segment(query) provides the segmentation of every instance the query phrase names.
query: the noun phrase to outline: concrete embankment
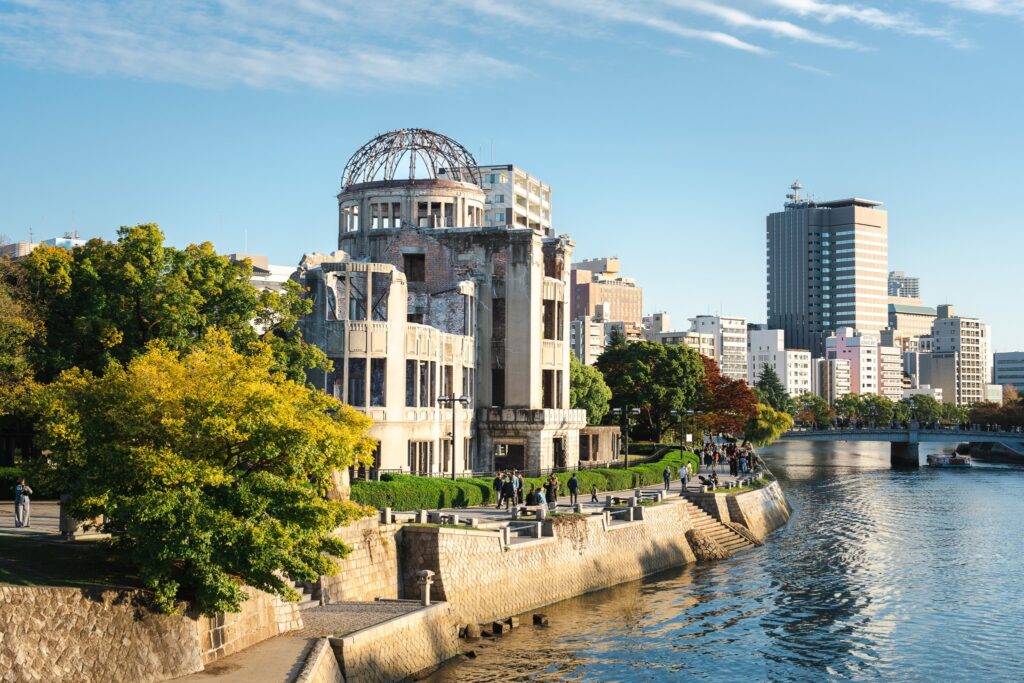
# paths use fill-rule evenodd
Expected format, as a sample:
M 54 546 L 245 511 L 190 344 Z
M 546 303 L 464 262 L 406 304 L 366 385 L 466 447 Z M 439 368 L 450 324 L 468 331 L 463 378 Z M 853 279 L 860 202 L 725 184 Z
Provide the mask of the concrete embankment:
M 325 577 L 317 588 L 326 602 L 420 598 L 419 571 L 434 571 L 431 595 L 438 603 L 320 643 L 312 650 L 300 680 L 314 683 L 397 680 L 436 665 L 458 653 L 460 627 L 493 622 L 572 597 L 694 562 L 699 557 L 722 557 L 755 544 L 788 520 L 791 511 L 777 482 L 765 487 L 733 495 L 689 494 L 685 499 L 674 495 L 654 504 L 621 507 L 591 515 L 561 515 L 530 525 L 530 534 L 515 536 L 505 529 L 454 528 L 437 525 L 382 523 L 378 518 L 366 519 L 338 532 L 353 548 L 335 577 Z M 5 621 L 0 647 L 0 673 L 16 680 L 162 681 L 194 672 L 219 659 L 281 633 L 305 636 L 302 612 L 293 604 L 253 590 L 241 613 L 208 618 L 156 615 L 142 606 L 142 596 L 136 591 L 83 591 L 76 588 L 0 588 L 0 609 Z

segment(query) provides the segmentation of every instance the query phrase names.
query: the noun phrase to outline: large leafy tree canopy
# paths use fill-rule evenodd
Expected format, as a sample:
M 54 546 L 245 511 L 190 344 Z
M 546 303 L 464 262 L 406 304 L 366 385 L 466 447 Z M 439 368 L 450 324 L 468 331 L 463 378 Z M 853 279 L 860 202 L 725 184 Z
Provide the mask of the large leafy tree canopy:
M 588 423 L 593 424 L 600 424 L 609 409 L 609 402 L 612 395 L 600 371 L 593 367 L 580 362 L 574 355 L 570 355 L 570 404 L 573 409 L 587 409 Z
M 260 292 L 250 286 L 251 263 L 234 262 L 216 253 L 208 242 L 179 249 L 163 245 L 164 236 L 156 224 L 120 228 L 116 243 L 94 240 L 71 252 L 58 248 L 40 247 L 10 267 L 10 276 L 24 294 L 26 304 L 40 315 L 47 335 L 33 346 L 32 359 L 40 380 L 48 381 L 72 366 L 100 373 L 114 362 L 126 363 L 143 352 L 149 341 L 160 340 L 170 350 L 185 350 L 200 340 L 208 328 L 217 326 L 228 333 L 236 349 L 245 352 L 260 339 L 270 345 L 277 363 L 292 379 L 303 380 L 306 368 L 326 367 L 326 358 L 317 348 L 302 341 L 296 325 L 311 304 L 301 298 L 297 284 L 287 283 L 284 293 Z
M 705 370 L 697 409 L 702 413 L 700 420 L 702 426 L 716 433 L 741 434 L 746 424 L 756 413 L 757 397 L 745 381 L 731 379 L 722 375 L 716 361 L 705 356 L 700 356 Z
M 755 392 L 760 402 L 771 407 L 777 411 L 786 412 L 792 412 L 791 400 L 785 387 L 774 369 L 766 363 L 758 370 L 758 376 L 755 385 Z
M 636 432 L 637 437 L 660 441 L 665 427 L 672 422 L 671 410 L 683 411 L 694 406 L 700 395 L 704 372 L 704 367 L 696 350 L 680 345 L 666 345 L 650 342 L 636 342 L 610 347 L 598 358 L 597 365 L 612 393 L 611 405 L 623 409 L 639 409 L 641 413 Z
M 828 426 L 835 414 L 827 400 L 817 394 L 805 393 L 793 400 L 794 412 L 793 416 L 796 422 L 806 425 L 823 428 Z
M 294 592 L 278 573 L 294 580 L 312 580 L 337 568 L 324 553 L 343 556 L 347 548 L 330 533 L 357 512 L 354 505 L 326 499 L 333 471 L 370 459 L 374 442 L 366 436 L 370 419 L 332 398 L 286 377 L 270 345 L 255 342 L 245 355 L 235 350 L 229 332 L 214 330 L 186 351 L 173 350 L 167 342 L 154 342 L 124 366 L 113 359 L 102 377 L 78 368 L 65 372 L 37 394 L 41 446 L 51 451 L 50 461 L 36 474 L 52 488 L 70 493 L 73 514 L 84 520 L 104 514 L 116 548 L 138 568 L 146 585 L 155 592 L 158 605 L 169 612 L 179 599 L 190 599 L 203 614 L 237 610 L 243 596 L 240 582 L 287 597 Z
M 757 446 L 763 446 L 769 444 L 777 439 L 793 426 L 793 419 L 788 413 L 776 410 L 766 404 L 758 404 L 755 416 L 748 421 L 744 434 L 746 439 Z
M 876 394 L 866 394 L 861 396 L 859 411 L 862 418 L 866 420 L 871 424 L 877 426 L 888 426 L 892 421 L 895 413 L 894 404 L 892 400 L 884 396 Z
M 31 313 L 16 297 L 10 284 L 0 279 L 0 416 L 13 409 L 30 386 L 32 373 L 29 355 L 31 345 L 39 335 L 41 326 Z

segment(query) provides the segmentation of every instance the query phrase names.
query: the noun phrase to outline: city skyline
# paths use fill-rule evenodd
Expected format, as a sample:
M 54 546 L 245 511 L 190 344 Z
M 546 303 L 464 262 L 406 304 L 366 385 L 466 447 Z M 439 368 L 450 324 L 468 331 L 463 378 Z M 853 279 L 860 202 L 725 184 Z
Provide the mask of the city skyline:
M 552 187 L 554 232 L 573 235 L 578 259 L 615 255 L 645 289 L 645 313 L 666 310 L 678 320 L 709 312 L 765 321 L 763 216 L 781 209 L 786 189 L 795 178 L 819 201 L 860 195 L 881 201 L 890 215 L 890 268 L 920 276 L 924 304 L 948 303 L 993 325 L 993 350 L 1016 351 L 1024 324 L 992 291 L 1006 286 L 1023 243 L 1019 218 L 996 198 L 1012 196 L 1021 177 L 1013 162 L 1024 148 L 1015 128 L 1022 100 L 1012 94 L 1022 21 L 1019 3 L 907 3 L 897 11 L 836 3 L 780 1 L 645 3 L 628 12 L 598 3 L 533 3 L 512 9 L 481 2 L 406 9 L 411 23 L 430 20 L 437 30 L 410 40 L 411 27 L 398 27 L 390 37 L 372 28 L 376 13 L 352 14 L 343 4 L 307 3 L 286 18 L 275 3 L 254 4 L 246 11 L 217 5 L 209 12 L 129 8 L 118 13 L 69 5 L 0 4 L 0 83 L 16 105 L 0 113 L 0 122 L 14 134 L 1 164 L 0 232 L 15 240 L 42 239 L 76 229 L 84 236 L 111 238 L 122 223 L 159 222 L 174 245 L 210 239 L 220 251 L 266 253 L 274 263 L 295 264 L 304 252 L 332 250 L 336 225 L 334 198 L 349 151 L 379 131 L 421 124 L 465 142 L 480 163 L 514 163 Z M 360 30 L 353 49 L 336 46 L 342 25 Z M 267 29 L 281 29 L 279 39 L 257 39 Z M 964 250 L 976 250 L 978 257 L 965 265 Z

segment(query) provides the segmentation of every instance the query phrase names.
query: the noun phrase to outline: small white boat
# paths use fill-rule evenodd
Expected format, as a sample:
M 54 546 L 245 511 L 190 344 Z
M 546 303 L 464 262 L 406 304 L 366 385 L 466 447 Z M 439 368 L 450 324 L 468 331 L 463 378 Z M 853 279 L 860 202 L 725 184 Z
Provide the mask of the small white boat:
M 963 455 L 962 454 L 931 454 L 927 455 L 926 459 L 928 467 L 949 468 L 967 468 L 972 467 L 972 461 L 969 455 Z

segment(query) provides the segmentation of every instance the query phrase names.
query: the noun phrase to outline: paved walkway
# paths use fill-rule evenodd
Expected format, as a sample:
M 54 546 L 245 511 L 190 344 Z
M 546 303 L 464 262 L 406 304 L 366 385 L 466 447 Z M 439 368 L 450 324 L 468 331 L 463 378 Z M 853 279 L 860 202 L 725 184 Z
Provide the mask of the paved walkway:
M 286 636 L 276 636 L 208 665 L 205 671 L 172 680 L 184 683 L 214 682 L 219 683 L 290 683 L 296 679 L 305 663 L 307 655 L 315 642 L 315 638 Z
M 14 501 L 0 501 L 0 535 L 15 536 L 59 536 L 59 503 L 55 501 L 30 501 L 30 528 L 15 528 Z
M 289 635 L 311 637 L 343 636 L 416 611 L 422 607 L 418 600 L 393 600 L 368 602 L 338 602 L 302 610 L 303 628 Z
M 442 512 L 458 514 L 462 518 L 477 518 L 485 522 L 506 522 L 512 519 L 512 514 L 503 507 L 499 509 L 491 505 L 474 507 L 442 509 Z M 583 514 L 600 514 L 604 507 L 607 496 L 620 497 L 628 497 L 633 495 L 635 488 L 626 490 L 597 492 L 598 503 L 591 502 L 590 492 L 581 490 L 577 499 L 583 506 Z M 696 475 L 691 475 L 687 488 L 688 491 L 695 493 L 699 491 L 701 485 L 697 474 L 707 476 L 711 469 L 702 465 Z M 749 473 L 736 478 L 728 473 L 728 465 L 717 467 L 717 474 L 721 485 L 742 478 L 753 476 Z M 564 512 L 571 509 L 568 492 L 563 487 L 557 499 L 557 510 Z M 678 497 L 682 492 L 679 479 L 670 481 L 669 494 Z M 644 491 L 651 492 L 665 490 L 664 483 L 639 487 Z

